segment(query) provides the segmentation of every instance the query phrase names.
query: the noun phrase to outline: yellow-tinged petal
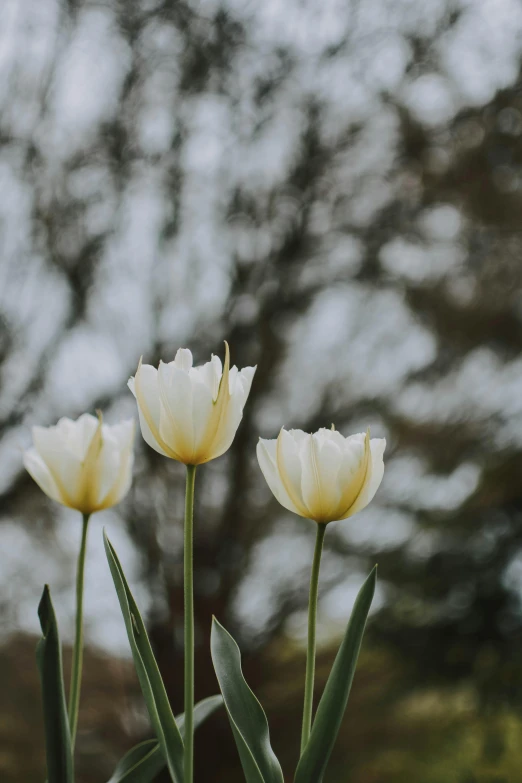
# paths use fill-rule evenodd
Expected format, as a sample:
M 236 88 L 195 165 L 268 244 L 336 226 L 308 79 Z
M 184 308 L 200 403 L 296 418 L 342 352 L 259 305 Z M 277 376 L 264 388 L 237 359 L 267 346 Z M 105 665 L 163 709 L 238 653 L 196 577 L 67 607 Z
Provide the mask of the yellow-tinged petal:
M 342 510 L 337 519 L 343 519 L 350 515 L 352 508 L 364 487 L 367 477 L 370 464 L 371 466 L 370 453 L 370 432 L 368 428 L 364 438 L 364 448 L 363 457 L 356 472 L 355 473 L 352 480 L 347 486 L 345 491 L 342 496 L 341 505 Z
M 218 392 L 216 399 L 213 403 L 213 409 L 206 432 L 200 443 L 194 456 L 195 461 L 194 464 L 201 464 L 214 458 L 213 446 L 219 435 L 220 427 L 223 426 L 223 422 L 230 397 L 229 383 L 230 361 L 230 352 L 228 342 L 225 340 L 225 359 Z
M 77 489 L 77 493 L 74 499 L 75 507 L 84 513 L 90 513 L 96 508 L 98 499 L 99 492 L 100 476 L 97 468 L 101 450 L 103 445 L 103 438 L 102 431 L 103 421 L 101 412 L 97 410 L 98 423 L 97 427 L 90 441 L 83 461 L 80 484 Z
M 68 447 L 71 438 L 62 438 L 59 429 L 65 420 L 61 419 L 57 426 L 47 428 L 38 426 L 32 428 L 33 441 L 35 449 L 47 467 L 58 489 L 64 505 L 74 508 L 74 497 L 77 491 L 81 476 L 82 464 L 72 447 Z
M 161 438 L 159 430 L 159 412 L 158 415 L 158 423 L 156 423 L 155 418 L 152 413 L 146 393 L 142 385 L 142 359 L 141 357 L 139 363 L 134 380 L 134 391 L 138 405 L 139 411 L 143 418 L 152 437 L 150 441 L 146 436 L 146 431 L 142 428 L 142 433 L 151 446 L 165 455 L 177 460 L 182 461 L 174 450 Z M 159 391 L 158 393 L 157 405 L 159 409 Z M 158 371 L 151 368 L 157 373 Z
M 128 429 L 125 435 L 127 440 L 121 444 L 123 447 L 119 454 L 119 469 L 116 479 L 106 495 L 100 499 L 99 504 L 100 508 L 109 508 L 117 504 L 127 493 L 130 488 L 132 480 L 132 469 L 134 454 L 133 449 L 135 433 L 135 424 L 134 420 L 130 420 L 123 423 L 120 427 L 127 425 Z
M 38 453 L 35 448 L 31 448 L 25 451 L 23 459 L 24 465 L 26 469 L 45 494 L 58 502 L 66 505 L 66 499 L 60 489 L 47 465 Z
M 376 494 L 382 480 L 384 472 L 384 464 L 383 457 L 386 444 L 386 439 L 372 439 L 370 442 L 370 458 L 365 482 L 356 500 L 350 509 L 348 516 L 351 516 L 366 507 Z
M 295 505 L 286 490 L 277 467 L 276 456 L 276 440 L 267 440 L 259 438 L 256 451 L 258 460 L 261 470 L 270 489 L 278 501 L 287 509 L 297 514 L 301 514 L 299 510 Z
M 325 430 L 318 430 L 320 432 L 307 436 L 303 445 L 302 458 L 302 494 L 304 502 L 310 512 L 309 516 L 317 522 L 324 523 L 337 518 L 341 496 L 338 486 L 338 473 L 342 457 L 341 450 L 331 437 L 331 431 Z
M 178 368 L 175 363 L 167 364 L 160 362 L 157 375 L 160 400 L 160 420 L 159 433 L 163 443 L 167 444 L 177 454 L 177 458 L 186 464 L 191 464 L 194 453 L 193 404 L 192 382 L 187 370 Z
M 289 432 L 282 428 L 277 439 L 276 446 L 276 459 L 278 472 L 286 492 L 300 515 L 307 518 L 311 518 L 310 513 L 303 500 L 301 492 L 301 483 L 302 467 L 295 442 Z

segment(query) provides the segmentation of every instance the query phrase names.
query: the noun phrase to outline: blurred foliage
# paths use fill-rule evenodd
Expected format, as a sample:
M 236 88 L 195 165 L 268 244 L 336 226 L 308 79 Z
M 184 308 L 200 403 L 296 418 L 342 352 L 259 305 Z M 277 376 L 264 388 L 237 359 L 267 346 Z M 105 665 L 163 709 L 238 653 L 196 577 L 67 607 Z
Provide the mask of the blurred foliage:
M 242 645 L 247 678 L 267 708 L 276 750 L 289 770 L 297 752 L 304 661 L 299 639 L 311 556 L 312 528 L 282 512 L 262 483 L 253 453 L 258 434 L 273 438 L 282 424 L 311 430 L 334 422 L 341 432 L 371 428 L 388 439 L 386 478 L 373 505 L 351 523 L 329 527 L 322 578 L 322 615 L 333 636 L 346 617 L 356 583 L 377 559 L 382 592 L 328 780 L 356 783 L 434 782 L 498 783 L 519 778 L 522 669 L 522 360 L 522 168 L 522 11 L 517 0 L 452 0 L 279 3 L 207 2 L 4 0 L 0 103 L 0 591 L 1 668 L 0 769 L 9 783 L 42 775 L 33 645 L 20 631 L 36 633 L 36 606 L 43 581 L 52 581 L 63 633 L 70 619 L 76 528 L 72 517 L 49 505 L 22 470 L 19 456 L 31 425 L 101 407 L 110 421 L 135 409 L 124 384 L 142 353 L 150 363 L 169 359 L 180 344 L 191 346 L 199 363 L 229 339 L 234 363 L 259 365 L 251 397 L 233 448 L 224 458 L 198 471 L 196 520 L 197 699 L 217 691 L 207 649 L 211 614 L 216 613 Z M 151 635 L 176 711 L 181 710 L 181 562 L 182 470 L 139 443 L 134 490 L 118 513 L 104 518 L 118 533 L 147 603 Z M 124 750 L 147 732 L 128 661 L 90 652 L 78 737 L 80 783 L 102 780 Z M 89 628 L 92 642 L 118 652 L 119 618 L 95 527 L 91 539 Z M 226 719 L 215 715 L 198 737 L 197 779 L 241 780 Z
M 522 720 L 516 712 L 505 707 L 485 713 L 480 709 L 480 697 L 471 679 L 457 687 L 412 687 L 408 667 L 393 649 L 367 644 L 361 660 L 344 725 L 330 763 L 328 778 L 332 781 L 399 783 L 406 778 L 431 783 L 505 783 L 518 779 L 522 753 L 519 742 Z M 82 729 L 78 737 L 77 780 L 81 783 L 98 783 L 108 778 L 118 759 L 133 744 L 150 735 L 131 663 L 112 660 L 88 653 Z M 43 761 L 43 741 L 37 683 L 32 662 L 35 641 L 19 636 L 2 650 L 0 686 L 3 694 L 3 720 L 0 729 L 0 771 L 6 783 L 40 778 Z M 269 718 L 274 748 L 287 772 L 293 769 L 298 753 L 302 690 L 302 653 L 276 641 L 256 657 L 255 668 L 261 666 L 267 676 L 257 690 Z M 212 777 L 217 780 L 243 780 L 225 713 L 211 717 L 208 727 L 201 729 L 197 764 L 200 775 L 208 774 L 206 756 L 212 756 Z M 318 659 L 318 687 L 321 691 L 333 660 L 332 652 L 324 651 Z M 249 661 L 247 671 L 255 664 Z

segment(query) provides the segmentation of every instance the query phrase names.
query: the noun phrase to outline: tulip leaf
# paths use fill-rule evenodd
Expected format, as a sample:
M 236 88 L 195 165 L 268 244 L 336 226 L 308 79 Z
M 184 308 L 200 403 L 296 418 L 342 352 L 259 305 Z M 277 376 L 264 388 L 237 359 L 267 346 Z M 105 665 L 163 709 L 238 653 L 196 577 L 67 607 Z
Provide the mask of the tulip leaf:
M 212 625 L 211 644 L 212 659 L 238 750 L 247 783 L 284 783 L 281 767 L 270 745 L 269 730 L 266 716 L 261 705 L 244 679 L 241 668 L 241 657 L 239 648 L 233 638 L 215 618 Z
M 114 549 L 104 532 L 104 540 L 106 553 L 122 612 L 137 674 L 152 724 L 171 776 L 174 783 L 183 783 L 183 741 L 171 709 L 169 701 L 148 637 L 139 609 L 133 597 Z
M 151 783 L 166 765 L 162 751 L 157 740 L 153 739 L 142 742 L 135 746 L 121 759 L 108 783 Z M 223 698 L 219 695 L 206 698 L 194 706 L 194 729 L 198 728 L 223 702 Z M 175 717 L 182 737 L 184 736 L 184 713 Z
M 347 704 L 367 618 L 375 590 L 377 569 L 375 566 L 358 593 L 346 632 L 336 657 L 317 710 L 309 740 L 297 767 L 294 783 L 320 783 L 337 737 Z
M 194 729 L 196 729 L 223 704 L 223 697 L 220 695 L 213 695 L 215 696 L 208 697 L 198 702 L 194 707 Z M 182 737 L 184 740 L 185 732 L 185 717 L 184 713 L 182 713 L 176 717 L 176 722 Z
M 108 783 L 151 783 L 154 779 L 165 766 L 166 762 L 156 739 L 152 739 L 140 743 L 130 750 L 118 763 Z
M 36 653 L 37 663 L 41 680 L 44 717 L 47 770 L 47 783 L 73 783 L 73 758 L 63 679 L 62 654 L 57 622 L 48 586 L 46 584 L 38 608 L 38 613 L 43 636 L 38 643 Z

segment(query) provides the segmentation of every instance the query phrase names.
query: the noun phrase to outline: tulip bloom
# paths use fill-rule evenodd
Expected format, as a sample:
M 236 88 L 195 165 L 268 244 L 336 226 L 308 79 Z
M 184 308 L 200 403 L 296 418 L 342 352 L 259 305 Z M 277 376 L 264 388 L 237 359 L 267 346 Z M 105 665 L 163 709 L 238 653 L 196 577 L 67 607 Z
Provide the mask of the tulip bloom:
M 225 342 L 225 360 L 223 368 L 219 357 L 212 355 L 211 361 L 202 366 L 194 367 L 192 353 L 187 349 L 179 349 L 173 362 L 167 364 L 160 362 L 158 369 L 140 362 L 135 376 L 129 380 L 129 386 L 137 401 L 141 429 L 144 440 L 159 453 L 186 465 L 186 481 L 184 539 L 184 702 L 185 708 L 184 783 L 193 783 L 194 689 L 194 607 L 193 584 L 193 518 L 195 475 L 197 466 L 220 456 L 230 448 L 240 423 L 256 367 L 247 367 L 239 371 L 235 366 L 230 369 L 229 345 Z
M 128 420 L 115 425 L 104 425 L 101 419 L 84 413 L 77 421 L 66 418 L 61 418 L 56 426 L 47 427 L 35 426 L 32 431 L 34 446 L 24 452 L 24 465 L 35 481 L 48 496 L 64 505 L 77 510 L 86 515 L 114 506 L 125 496 L 131 485 L 133 460 L 134 420 Z
M 323 524 L 346 518 L 363 509 L 373 498 L 381 482 L 384 470 L 383 455 L 386 443 L 384 439 L 370 439 L 368 434 L 361 433 L 345 437 L 335 430 L 321 429 L 312 435 L 299 430 L 286 431 L 283 427 L 276 441 L 260 439 L 257 448 L 257 457 L 266 481 L 277 500 L 286 508 L 301 516 Z
M 56 426 L 47 427 L 35 426 L 32 431 L 34 446 L 24 452 L 24 464 L 29 473 L 44 492 L 55 501 L 82 513 L 83 521 L 76 580 L 76 617 L 68 713 L 72 747 L 74 748 L 78 721 L 83 659 L 83 604 L 85 563 L 89 518 L 92 513 L 112 507 L 124 497 L 131 485 L 133 460 L 134 420 L 128 420 L 112 426 L 103 424 L 101 413 L 97 418 L 84 413 L 77 421 L 61 418 Z
M 317 605 L 320 564 L 326 527 L 329 522 L 347 518 L 365 507 L 373 498 L 381 482 L 384 470 L 383 455 L 386 443 L 384 439 L 370 439 L 369 432 L 344 437 L 331 426 L 332 430 L 322 429 L 311 435 L 299 430 L 281 430 L 277 440 L 260 439 L 257 448 L 257 457 L 266 481 L 277 500 L 286 508 L 303 517 L 313 520 L 317 523 L 316 540 L 310 582 L 308 614 L 308 637 L 301 742 L 301 756 L 306 749 L 311 733 L 315 670 Z
M 187 349 L 179 349 L 173 362 L 160 364 L 158 369 L 140 362 L 136 375 L 129 380 L 129 386 L 137 401 L 142 434 L 146 442 L 159 453 L 188 465 L 198 465 L 218 457 L 228 450 L 231 445 L 240 422 L 256 367 L 247 367 L 239 371 L 236 366 L 229 368 L 229 349 L 227 343 L 224 367 L 218 357 L 213 355 L 211 361 L 202 366 L 194 367 L 192 353 Z

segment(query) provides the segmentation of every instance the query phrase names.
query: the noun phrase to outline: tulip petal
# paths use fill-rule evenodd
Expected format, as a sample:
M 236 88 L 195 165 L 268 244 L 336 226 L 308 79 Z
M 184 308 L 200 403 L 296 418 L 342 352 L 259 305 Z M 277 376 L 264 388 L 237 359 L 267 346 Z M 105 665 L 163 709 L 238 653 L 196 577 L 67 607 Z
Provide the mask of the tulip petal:
M 300 511 L 296 507 L 286 490 L 282 482 L 277 468 L 276 459 L 277 440 L 268 440 L 260 438 L 257 445 L 256 452 L 260 468 L 269 487 L 278 502 L 293 513 L 300 514 Z
M 300 451 L 306 434 L 299 430 L 295 430 L 287 431 L 282 427 L 276 443 L 276 460 L 278 472 L 286 491 L 299 515 L 310 519 L 309 511 L 303 500 L 301 490 L 302 465 L 300 457 Z
M 220 456 L 230 448 L 242 419 L 244 406 L 248 397 L 256 367 L 251 367 L 243 368 L 240 373 L 235 366 L 230 369 L 229 380 L 229 386 L 230 396 L 221 421 L 212 447 L 212 459 Z
M 207 433 L 213 431 L 213 424 L 212 419 L 215 414 L 215 407 L 212 396 L 211 386 L 201 380 L 196 374 L 190 378 L 192 390 L 193 423 L 194 435 L 194 455 L 193 455 L 196 465 L 208 455 L 210 445 L 207 441 Z
M 192 367 L 193 363 L 193 357 L 191 352 L 189 349 L 180 348 L 176 353 L 174 361 L 175 366 L 180 370 L 188 373 Z
M 23 461 L 25 467 L 31 476 L 43 491 L 54 500 L 64 504 L 64 499 L 57 484 L 47 466 L 35 448 L 30 448 L 24 452 Z
M 325 436 L 326 430 L 320 430 L 319 432 L 308 436 L 304 442 L 302 454 L 302 470 L 301 487 L 303 499 L 310 512 L 310 517 L 317 522 L 327 522 L 335 520 L 340 510 L 341 493 L 338 487 L 337 477 L 342 459 L 342 452 L 332 440 Z
M 386 445 L 386 439 L 372 439 L 370 442 L 370 463 L 368 469 L 368 474 L 365 482 L 357 498 L 351 507 L 348 516 L 352 515 L 366 507 L 374 497 L 379 487 L 383 477 L 384 469 L 383 457 Z
M 371 460 L 369 430 L 365 435 L 360 434 L 347 439 L 346 449 L 339 477 L 342 489 L 341 509 L 342 513 L 339 519 L 343 519 L 353 514 L 352 509 L 364 486 L 369 475 Z
M 123 422 L 110 428 L 106 428 L 107 432 L 104 432 L 104 447 L 110 444 L 109 449 L 117 454 L 117 472 L 112 474 L 112 479 L 106 492 L 104 487 L 100 489 L 99 508 L 109 508 L 121 501 L 127 493 L 132 483 L 133 447 L 135 432 L 135 423 L 132 419 Z M 101 465 L 101 473 L 104 478 L 106 471 L 105 466 Z M 110 465 L 114 464 L 113 457 Z
M 83 466 L 81 460 L 71 450 L 66 447 L 61 439 L 62 433 L 57 433 L 57 427 L 44 428 L 36 425 L 32 430 L 34 447 L 47 467 L 57 485 L 64 504 L 74 508 L 79 488 L 81 488 Z M 62 432 L 64 428 L 62 424 Z
M 103 447 L 100 453 L 98 470 L 99 474 L 99 478 L 96 495 L 93 498 L 93 504 L 98 508 L 104 507 L 104 499 L 111 494 L 113 487 L 116 483 L 120 474 L 121 464 L 121 452 L 113 437 L 106 433 L 103 433 Z
M 142 365 L 141 360 L 138 369 L 134 378 L 130 379 L 128 385 L 137 400 L 140 424 L 142 435 L 147 444 L 162 455 L 177 459 L 170 448 L 162 440 L 159 432 L 160 418 L 160 404 L 158 386 L 158 370 L 150 365 Z
M 83 462 L 80 481 L 77 489 L 75 503 L 76 507 L 85 513 L 89 513 L 97 507 L 100 491 L 100 486 L 102 478 L 99 467 L 102 454 L 103 444 L 103 438 L 102 429 L 103 425 L 101 413 L 98 413 L 98 425 L 90 440 Z M 85 425 L 81 424 L 82 430 Z
M 229 431 L 229 415 L 230 395 L 229 384 L 230 362 L 230 353 L 228 344 L 225 340 L 225 362 L 219 385 L 217 396 L 213 404 L 213 411 L 212 415 L 209 419 L 203 442 L 198 450 L 198 460 L 197 464 L 201 464 L 219 456 L 228 448 L 231 442 L 223 447 L 223 443 L 227 443 L 227 435 Z
M 190 376 L 193 381 L 198 381 L 206 385 L 210 391 L 212 399 L 215 403 L 218 395 L 222 373 L 222 364 L 220 358 L 213 354 L 210 361 L 199 367 L 193 367 L 190 371 Z
M 234 400 L 231 398 L 229 404 L 225 409 L 221 419 L 213 442 L 207 453 L 211 454 L 211 460 L 220 456 L 229 449 L 233 441 L 243 415 L 243 408 L 237 404 L 234 404 Z
M 61 421 L 67 422 L 67 428 L 64 434 L 64 440 L 63 445 L 67 448 L 74 451 L 75 455 L 83 462 L 85 459 L 99 424 L 99 419 L 89 414 L 82 414 L 75 422 L 67 419 Z M 61 422 L 57 422 L 59 428 Z
M 233 397 L 241 406 L 243 408 L 249 395 L 254 375 L 257 367 L 247 366 L 240 371 L 237 377 L 235 385 L 235 389 L 231 392 Z
M 192 389 L 192 383 L 188 373 L 178 368 L 175 362 L 168 364 L 160 362 L 158 373 L 158 387 L 161 404 L 160 425 L 159 429 L 161 438 L 177 454 L 179 459 L 186 464 L 192 464 L 194 452 L 194 443 Z

